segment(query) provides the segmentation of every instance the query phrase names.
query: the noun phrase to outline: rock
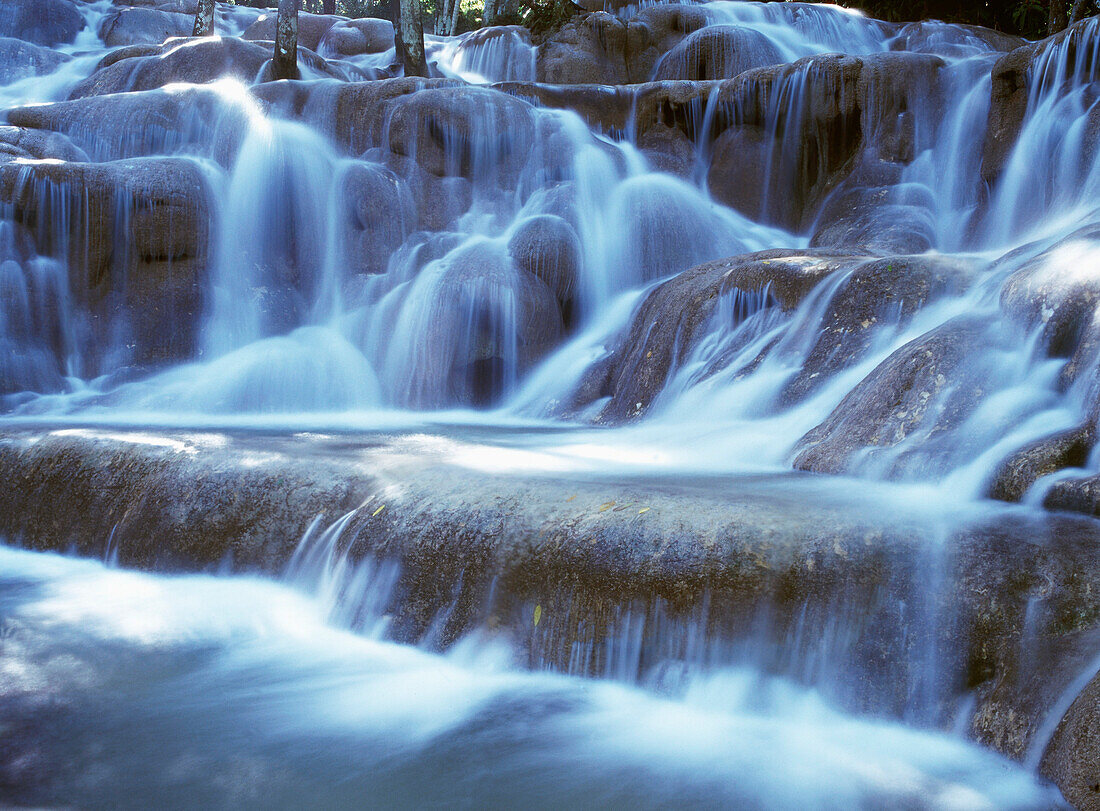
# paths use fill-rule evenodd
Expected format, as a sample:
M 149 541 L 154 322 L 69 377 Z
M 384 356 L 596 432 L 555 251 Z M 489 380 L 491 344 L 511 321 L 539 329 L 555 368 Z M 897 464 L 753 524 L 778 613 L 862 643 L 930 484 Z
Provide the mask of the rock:
M 1078 48 L 1091 48 L 1094 20 L 1087 18 L 1052 36 L 1038 42 L 1025 44 L 1000 57 L 992 69 L 991 103 L 982 157 L 982 179 L 992 187 L 1006 166 L 1027 115 L 1033 81 L 1039 81 L 1036 71 L 1042 69 L 1047 77 L 1060 77 L 1063 81 L 1074 73 L 1074 63 Z M 1064 87 L 1045 87 L 1043 95 L 1064 92 Z
M 508 249 L 517 267 L 540 279 L 551 291 L 564 310 L 570 307 L 581 270 L 583 259 L 582 247 L 578 236 L 569 223 L 559 217 L 548 215 L 538 215 L 522 221 L 515 229 L 508 243 Z
M 113 54 L 104 59 L 98 69 L 74 88 L 70 95 L 72 99 L 126 92 L 149 90 L 173 83 L 204 84 L 230 76 L 248 84 L 254 80 L 262 67 L 271 57 L 270 50 L 258 44 L 227 37 L 169 39 L 155 48 L 141 48 L 124 56 Z
M 241 142 L 249 129 L 249 111 L 246 105 L 233 103 L 229 97 L 214 90 L 196 86 L 170 92 L 156 90 L 95 96 L 62 102 L 16 108 L 8 112 L 8 120 L 22 127 L 52 131 L 69 137 L 94 160 L 114 160 L 168 152 L 197 154 L 215 159 L 226 167 L 231 166 Z M 68 160 L 85 160 L 70 150 Z
M 677 275 L 653 289 L 633 315 L 628 329 L 616 338 L 607 355 L 587 370 L 567 407 L 574 412 L 609 397 L 596 420 L 615 423 L 643 414 L 661 391 L 674 370 L 684 362 L 699 339 L 720 297 L 738 291 L 748 294 L 768 293 L 762 304 L 792 311 L 823 278 L 861 262 L 861 257 L 842 257 L 816 251 L 772 250 L 705 263 Z
M 796 445 L 793 465 L 796 469 L 822 473 L 844 473 L 852 470 L 857 460 L 863 464 L 892 449 L 919 430 L 925 442 L 956 427 L 973 412 L 983 393 L 983 381 L 967 373 L 967 360 L 988 343 L 982 323 L 955 319 L 901 347 L 878 366 L 845 397 L 824 422 L 807 433 Z
M 779 52 L 766 36 L 753 29 L 732 25 L 716 25 L 706 27 L 687 36 L 662 58 L 656 69 L 655 80 L 683 80 L 700 81 L 732 78 L 749 69 L 781 63 L 783 60 Z
M 389 105 L 388 147 L 394 154 L 411 158 L 427 172 L 438 177 L 453 176 L 482 180 L 489 177 L 506 186 L 511 184 L 528 160 L 536 129 L 531 106 L 511 96 L 485 88 L 468 86 L 430 88 L 395 98 Z
M 452 88 L 468 88 L 461 80 L 402 78 L 347 83 L 334 81 L 270 83 L 254 87 L 251 92 L 271 110 L 284 117 L 300 119 L 323 132 L 349 153 L 358 156 L 370 149 L 381 146 L 387 121 L 395 104 L 414 92 Z
M 1080 229 L 1024 263 L 1003 284 L 1000 298 L 1001 308 L 1008 316 L 1028 332 L 1041 329 L 1044 348 L 1051 357 L 1074 357 L 1092 323 L 1100 298 L 1100 283 L 1087 268 L 1091 268 L 1100 245 L 1100 225 L 1093 224 Z
M 414 199 L 407 185 L 393 172 L 377 164 L 355 163 L 349 167 L 343 178 L 347 214 L 344 239 L 353 272 L 373 274 L 385 272 L 391 255 L 415 228 L 417 218 Z
M 440 458 L 436 443 L 419 444 L 411 437 L 374 435 L 363 438 L 133 431 L 45 431 L 8 427 L 0 438 L 0 476 L 21 486 L 0 489 L 0 531 L 32 548 L 102 557 L 109 537 L 122 566 L 171 571 L 210 569 L 232 560 L 235 570 L 283 572 L 308 524 L 319 514 L 330 522 L 352 511 L 343 534 L 351 562 L 366 556 L 399 564 L 398 599 L 390 608 L 393 638 L 414 643 L 427 635 L 443 646 L 488 627 L 514 640 L 514 647 L 531 667 L 575 668 L 577 649 L 586 652 L 586 673 L 600 674 L 613 662 L 640 680 L 658 660 L 696 654 L 719 657 L 743 641 L 787 651 L 793 637 L 827 645 L 838 676 L 818 675 L 820 688 L 841 705 L 882 716 L 901 714 L 917 689 L 943 691 L 945 707 L 929 724 L 951 724 L 975 700 L 970 734 L 1014 758 L 1024 754 L 1059 697 L 1095 656 L 1100 609 L 1100 534 L 1094 521 L 1068 516 L 1024 516 L 1002 508 L 943 532 L 942 522 L 884 508 L 871 482 L 850 497 L 828 497 L 807 477 L 790 477 L 781 488 L 752 477 L 719 477 L 670 484 L 646 478 L 489 473 Z M 1096 726 L 1091 686 L 1069 713 L 1042 767 L 1072 796 L 1074 780 L 1088 786 Z M 638 659 L 612 658 L 627 628 L 640 643 Z M 543 606 L 538 628 L 530 621 L 535 604 Z
M 974 268 L 969 262 L 950 256 L 927 255 L 923 256 L 897 256 L 866 261 L 855 268 L 849 277 L 834 293 L 824 313 L 817 337 L 796 373 L 784 388 L 782 400 L 787 403 L 798 402 L 809 396 L 836 373 L 860 361 L 870 347 L 880 320 L 884 320 L 892 327 L 903 325 L 919 310 L 929 302 L 944 295 L 960 295 L 971 283 Z
M 394 26 L 389 20 L 375 18 L 365 18 L 339 21 L 326 30 L 315 49 L 324 57 L 343 57 L 382 53 L 394 47 Z
M 316 52 L 325 34 L 336 24 L 347 22 L 347 18 L 329 15 L 320 15 L 299 11 L 298 16 L 298 46 Z M 240 36 L 245 40 L 275 41 L 277 13 L 268 13 L 260 16 Z
M 1100 715 L 1100 674 L 1098 674 L 1079 695 L 1059 724 L 1040 764 L 1040 773 L 1058 785 L 1067 801 L 1076 808 L 1092 810 L 1100 807 L 1100 724 L 1096 723 Z
M 616 85 L 645 81 L 657 56 L 655 49 L 649 47 L 650 33 L 644 25 L 621 20 L 606 12 L 601 11 L 584 15 L 569 22 L 539 47 L 536 64 L 536 81 L 553 84 L 599 84 Z
M 59 133 L 38 131 L 12 126 L 0 126 L 0 143 L 4 150 L 6 158 L 22 157 L 40 160 L 87 161 L 88 157 L 84 151 L 74 145 L 69 138 Z
M 517 383 L 519 378 L 558 343 L 562 334 L 562 319 L 557 299 L 541 280 L 515 267 L 503 246 L 487 242 L 471 242 L 449 253 L 444 259 L 426 267 L 417 277 L 393 332 L 398 354 L 390 353 L 387 363 L 402 376 L 405 402 L 417 408 L 437 408 L 455 404 L 481 406 L 493 404 Z
M 141 44 L 159 44 L 170 38 L 181 37 L 190 37 L 194 24 L 194 16 L 142 7 L 133 7 L 113 10 L 107 13 L 99 23 L 98 35 L 108 47 L 114 47 Z
M 50 46 L 72 43 L 85 25 L 84 19 L 73 2 L 66 0 L 6 0 L 0 19 L 0 37 L 10 37 L 39 45 Z
M 932 248 L 935 237 L 934 204 L 926 188 L 912 184 L 874 187 L 849 186 L 845 184 L 831 193 L 824 203 L 812 227 L 810 247 L 852 252 L 861 252 L 884 255 L 924 253 Z
M 1018 450 L 1003 461 L 992 477 L 989 494 L 994 499 L 1012 502 L 1019 502 L 1029 489 L 1039 478 L 1066 468 L 1084 466 L 1095 442 L 1094 429 L 1090 426 L 1082 426 L 1055 433 L 1037 440 Z
M 101 374 L 99 353 L 109 352 L 121 333 L 132 348 L 134 363 L 148 364 L 190 358 L 195 348 L 209 248 L 209 217 L 205 176 L 192 161 L 173 158 L 146 158 L 106 163 L 45 163 L 0 165 L 0 200 L 12 207 L 14 219 L 33 232 L 39 254 L 67 261 L 69 296 L 73 305 L 87 313 L 90 333 L 83 351 L 90 367 L 80 371 L 86 377 Z M 71 215 L 65 220 L 41 220 L 38 215 L 44 196 L 57 205 L 65 198 Z
M 62 53 L 13 38 L 0 37 L 0 85 L 6 85 L 25 78 L 52 73 L 62 64 L 69 61 L 70 57 Z
M 1023 38 L 979 26 L 943 23 L 934 19 L 905 24 L 889 42 L 890 50 L 907 51 L 965 58 L 983 53 L 1007 53 L 1027 44 Z

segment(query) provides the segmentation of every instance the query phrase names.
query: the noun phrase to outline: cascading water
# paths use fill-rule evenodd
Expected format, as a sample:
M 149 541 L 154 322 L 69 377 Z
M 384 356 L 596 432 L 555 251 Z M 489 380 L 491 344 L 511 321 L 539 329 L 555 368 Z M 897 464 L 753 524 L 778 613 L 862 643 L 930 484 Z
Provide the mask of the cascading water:
M 394 560 L 342 558 L 344 523 L 308 532 L 282 585 L 237 576 L 179 579 L 122 573 L 96 564 L 0 549 L 3 706 L 28 744 L 0 765 L 18 803 L 62 803 L 79 791 L 94 806 L 185 791 L 207 805 L 261 805 L 263 784 L 296 801 L 347 803 L 372 784 L 394 804 L 666 805 L 673 801 L 770 807 L 1039 807 L 1058 800 L 1030 774 L 939 730 L 966 713 L 967 662 L 947 661 L 935 641 L 954 626 L 943 560 L 953 532 L 1001 497 L 1029 521 L 1051 505 L 1093 514 L 1100 322 L 1096 317 L 1098 19 L 1040 44 L 944 23 L 889 25 L 831 5 L 721 1 L 698 5 L 632 5 L 578 18 L 540 39 L 513 25 L 427 40 L 432 79 L 399 77 L 390 30 L 382 20 L 303 24 L 303 81 L 270 83 L 258 12 L 219 5 L 220 41 L 142 33 L 166 10 L 78 2 L 81 27 L 39 74 L 0 73 L 0 325 L 0 406 L 8 423 L 113 423 L 332 431 L 378 428 L 485 431 L 483 467 L 515 453 L 554 474 L 769 476 L 794 494 L 800 471 L 838 475 L 829 495 L 872 487 L 896 513 L 929 515 L 918 563 L 928 600 L 883 600 L 872 624 L 844 598 L 774 625 L 765 597 L 752 633 L 715 645 L 706 611 L 688 623 L 617 605 L 603 649 L 587 637 L 524 664 L 568 669 L 568 676 L 519 669 L 508 643 L 476 635 L 441 653 L 396 642 L 388 621 L 402 574 Z M 904 625 L 905 668 L 860 666 L 871 635 L 892 621 Z M 75 720 L 62 741 L 34 686 L 48 683 Z M 110 727 L 124 752 L 78 753 Z M 844 688 L 858 670 L 860 684 L 891 681 L 873 700 Z M 196 81 L 217 53 L 230 77 Z M 258 672 L 274 681 L 266 696 L 247 694 Z M 150 739 L 171 742 L 161 761 L 147 754 Z M 706 732 L 697 744 L 677 738 L 688 724 Z M 28 767 L 18 758 L 34 749 L 46 760 Z M 95 654 L 108 648 L 125 669 Z

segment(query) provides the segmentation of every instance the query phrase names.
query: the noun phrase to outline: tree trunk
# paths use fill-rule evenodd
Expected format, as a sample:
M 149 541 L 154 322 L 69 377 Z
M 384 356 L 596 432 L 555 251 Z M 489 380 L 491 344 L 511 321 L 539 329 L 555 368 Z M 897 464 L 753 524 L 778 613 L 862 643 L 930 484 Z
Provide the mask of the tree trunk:
M 198 0 L 197 9 L 192 36 L 209 36 L 214 34 L 214 16 L 215 4 L 214 0 Z
M 1066 0 L 1050 0 L 1048 20 L 1048 36 L 1059 32 L 1067 27 L 1068 23 L 1068 16 L 1066 6 Z
M 436 36 L 445 36 L 450 35 L 449 26 L 451 6 L 454 0 L 443 0 L 443 4 L 437 15 L 435 22 L 435 32 Z
M 453 0 L 453 6 L 451 19 L 448 34 L 453 36 L 456 32 L 461 9 L 461 0 Z
M 279 0 L 272 72 L 274 80 L 299 78 L 297 63 L 298 5 L 299 0 Z
M 332 15 L 336 14 L 336 0 L 323 0 L 323 5 L 322 9 L 324 14 L 328 15 Z
M 397 50 L 403 64 L 405 76 L 428 77 L 424 47 L 422 14 L 419 0 L 400 0 L 399 13 L 399 23 L 397 27 L 396 42 Z
M 1074 2 L 1069 15 L 1068 24 L 1071 25 L 1079 20 L 1084 9 L 1085 4 L 1085 0 L 1074 0 Z

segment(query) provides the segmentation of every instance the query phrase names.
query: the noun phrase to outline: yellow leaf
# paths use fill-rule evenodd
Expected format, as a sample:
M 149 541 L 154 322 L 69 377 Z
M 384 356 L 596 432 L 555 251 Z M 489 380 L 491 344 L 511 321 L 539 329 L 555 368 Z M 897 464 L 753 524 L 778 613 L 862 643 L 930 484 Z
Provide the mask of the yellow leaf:
M 606 511 L 611 508 L 615 505 L 615 501 L 610 501 L 601 505 L 598 510 L 600 512 Z
M 639 509 L 638 514 L 642 514 L 647 512 L 652 508 L 646 507 L 642 507 L 644 508 Z
M 383 505 L 373 512 L 372 517 L 376 517 L 377 516 L 385 509 L 385 505 Z
M 541 604 L 535 606 L 534 613 L 534 625 L 537 626 L 541 619 L 542 611 Z
M 574 494 L 566 499 L 567 502 L 570 502 L 576 499 L 576 494 Z

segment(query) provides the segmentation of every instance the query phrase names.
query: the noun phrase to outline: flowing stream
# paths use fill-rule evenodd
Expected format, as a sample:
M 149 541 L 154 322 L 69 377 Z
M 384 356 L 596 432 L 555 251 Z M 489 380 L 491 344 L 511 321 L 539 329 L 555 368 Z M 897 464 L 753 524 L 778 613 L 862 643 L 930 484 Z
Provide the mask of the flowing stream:
M 1095 148 L 1100 22 L 1093 18 L 1037 54 L 1025 82 L 1026 112 L 996 174 L 987 172 L 993 64 L 1007 48 L 971 29 L 928 21 L 916 33 L 828 4 L 730 2 L 678 7 L 698 24 L 653 58 L 647 74 L 555 105 L 546 46 L 516 25 L 426 40 L 434 77 L 413 92 L 368 95 L 395 71 L 392 47 L 348 56 L 349 23 L 320 37 L 298 83 L 260 83 L 265 68 L 194 84 L 148 78 L 205 43 L 171 39 L 115 92 L 99 92 L 120 52 L 95 33 L 116 8 L 103 0 L 78 4 L 87 25 L 42 75 L 1 74 L 0 104 L 8 121 L 64 139 L 67 159 L 19 156 L 5 166 L 0 235 L 0 414 L 5 425 L 410 432 L 456 449 L 448 433 L 476 432 L 469 455 L 496 472 L 584 474 L 770 476 L 796 494 L 794 468 L 846 474 L 834 486 L 851 494 L 872 485 L 941 528 L 984 500 L 1004 462 L 1023 447 L 1094 420 L 1100 361 L 1092 311 L 1064 327 L 1055 293 L 1024 324 L 1006 311 L 1014 289 L 1091 289 L 1100 257 L 1100 155 Z M 1041 752 L 1019 766 L 942 728 L 943 695 L 932 689 L 900 718 L 860 715 L 819 684 L 736 656 L 662 680 L 643 674 L 597 679 L 521 667 L 513 644 L 486 628 L 445 649 L 388 635 L 397 571 L 382 562 L 344 562 L 309 533 L 284 577 L 138 574 L 93 561 L 0 547 L 0 799 L 23 805 L 249 807 L 425 806 L 851 808 L 1042 808 L 1062 800 L 1036 773 Z M 972 343 L 924 392 L 925 423 L 884 428 L 833 465 L 803 461 L 824 427 L 849 426 L 876 395 L 862 384 L 921 342 L 959 327 Z M 702 263 L 780 248 L 766 262 L 836 263 L 797 296 L 782 281 L 698 288 L 645 311 Z M 1017 513 L 1033 517 L 1059 482 L 1100 473 L 1095 450 L 1029 483 Z M 825 238 L 845 194 L 877 194 L 845 228 L 863 235 L 836 246 Z M 691 82 L 691 97 L 648 112 L 645 79 Z M 246 33 L 260 12 L 219 5 L 219 31 L 226 40 Z M 621 7 L 603 22 L 656 21 L 668 5 Z M 928 594 L 939 594 L 934 551 L 948 532 L 929 532 Z M 748 72 L 765 92 L 725 83 Z M 665 349 L 669 359 L 658 375 L 646 362 Z M 899 398 L 890 414 L 916 412 Z M 906 275 L 918 260 L 931 276 Z M 844 320 L 864 300 L 867 314 Z

